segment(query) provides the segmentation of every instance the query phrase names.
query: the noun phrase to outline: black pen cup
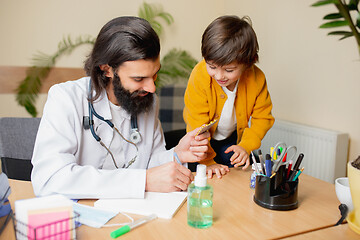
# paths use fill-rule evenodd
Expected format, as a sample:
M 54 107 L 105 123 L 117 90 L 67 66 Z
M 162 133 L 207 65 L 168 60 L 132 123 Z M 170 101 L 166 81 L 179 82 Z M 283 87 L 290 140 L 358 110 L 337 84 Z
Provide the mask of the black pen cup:
M 261 175 L 257 175 L 256 178 L 255 189 L 254 202 L 259 205 L 265 208 L 275 210 L 290 210 L 298 208 L 298 184 L 299 180 L 297 179 L 294 181 L 288 181 L 286 178 L 285 164 L 279 168 L 279 169 L 275 176 L 271 178 L 266 176 Z

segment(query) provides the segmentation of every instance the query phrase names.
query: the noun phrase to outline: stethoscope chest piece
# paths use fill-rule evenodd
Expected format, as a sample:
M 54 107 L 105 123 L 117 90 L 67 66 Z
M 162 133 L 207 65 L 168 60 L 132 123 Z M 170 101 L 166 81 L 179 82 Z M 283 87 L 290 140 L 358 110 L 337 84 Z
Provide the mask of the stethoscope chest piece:
M 134 144 L 138 144 L 141 140 L 141 135 L 139 131 L 138 132 L 137 117 L 136 115 L 132 115 L 131 118 L 131 126 L 130 139 Z
M 131 129 L 130 138 L 131 141 L 135 144 L 137 144 L 141 142 L 141 135 L 137 129 Z

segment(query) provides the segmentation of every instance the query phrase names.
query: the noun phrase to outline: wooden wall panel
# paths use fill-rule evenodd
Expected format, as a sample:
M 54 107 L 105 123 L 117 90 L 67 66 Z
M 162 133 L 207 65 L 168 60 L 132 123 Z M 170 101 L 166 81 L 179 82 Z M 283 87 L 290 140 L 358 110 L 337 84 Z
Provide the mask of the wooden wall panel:
M 16 89 L 20 83 L 26 76 L 26 71 L 27 67 L 9 66 L 0 66 L 0 94 L 11 93 L 16 93 Z M 81 68 L 53 68 L 50 72 L 48 76 L 43 83 L 40 93 L 47 93 L 51 86 L 57 83 L 78 79 L 86 75 L 84 70 Z

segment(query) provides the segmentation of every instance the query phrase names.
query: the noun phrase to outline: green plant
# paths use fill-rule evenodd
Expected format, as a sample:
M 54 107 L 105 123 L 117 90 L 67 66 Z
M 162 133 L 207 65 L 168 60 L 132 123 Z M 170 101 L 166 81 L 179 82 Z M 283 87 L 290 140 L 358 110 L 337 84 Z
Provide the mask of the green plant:
M 359 0 L 351 0 L 347 1 L 343 0 L 322 0 L 312 4 L 313 7 L 322 6 L 330 4 L 334 4 L 338 12 L 331 13 L 326 15 L 323 19 L 327 21 L 327 22 L 321 25 L 320 28 L 333 28 L 347 26 L 349 27 L 351 31 L 332 31 L 327 34 L 332 35 L 340 36 L 342 37 L 338 40 L 342 40 L 352 36 L 355 37 L 357 44 L 359 53 L 360 55 L 360 32 L 359 34 L 360 25 Z
M 33 117 L 37 117 L 37 111 L 34 105 L 35 102 L 42 85 L 43 80 L 48 76 L 51 70 L 55 65 L 58 59 L 62 56 L 71 54 L 73 50 L 82 45 L 89 44 L 94 44 L 95 39 L 90 36 L 79 37 L 74 41 L 69 37 L 65 38 L 58 44 L 58 48 L 57 52 L 52 55 L 44 54 L 46 53 L 39 52 L 32 57 L 32 62 L 33 66 L 27 69 L 25 78 L 20 84 L 17 89 L 17 94 L 16 99 L 19 105 L 23 106 Z
M 158 74 L 157 79 L 155 83 L 158 89 L 165 85 L 178 82 L 183 82 L 187 80 L 191 71 L 197 62 L 187 51 L 176 49 L 171 49 L 161 60 L 161 68 Z M 150 4 L 144 2 L 141 8 L 140 6 L 138 13 L 138 16 L 148 21 L 159 36 L 163 33 L 163 28 L 159 20 L 163 20 L 170 26 L 174 21 L 173 17 L 168 13 L 163 11 L 162 7 L 160 5 Z
M 34 105 L 43 82 L 60 57 L 71 54 L 74 50 L 80 46 L 88 44 L 94 45 L 95 38 L 90 36 L 83 36 L 77 37 L 74 41 L 69 35 L 58 44 L 58 50 L 52 55 L 39 52 L 32 57 L 32 62 L 33 66 L 27 69 L 26 76 L 22 81 L 16 90 L 17 94 L 16 98 L 19 105 L 23 106 L 31 116 L 36 117 L 38 113 Z M 186 51 L 177 49 L 171 49 L 161 60 L 161 64 L 162 66 L 158 74 L 158 77 L 155 83 L 158 88 L 170 83 L 183 82 L 187 80 L 192 69 L 195 65 L 197 61 Z M 140 7 L 138 12 L 138 16 L 147 20 L 152 26 L 159 36 L 163 33 L 163 29 L 161 21 L 165 21 L 170 26 L 174 21 L 173 17 L 168 13 L 163 11 L 161 6 L 144 2 Z

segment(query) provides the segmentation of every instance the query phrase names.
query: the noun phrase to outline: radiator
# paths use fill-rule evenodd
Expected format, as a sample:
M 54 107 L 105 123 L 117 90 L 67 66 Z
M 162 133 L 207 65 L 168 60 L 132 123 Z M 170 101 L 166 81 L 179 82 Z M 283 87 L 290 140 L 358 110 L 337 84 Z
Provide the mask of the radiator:
M 299 153 L 304 153 L 304 158 L 300 166 L 305 168 L 304 173 L 333 184 L 336 178 L 346 176 L 346 168 L 348 152 L 348 147 L 349 139 L 348 134 L 335 131 L 327 130 L 320 128 L 308 126 L 281 120 L 276 120 L 274 125 L 268 132 L 262 142 L 261 149 L 264 155 L 269 152 L 271 146 L 275 146 L 277 142 L 285 142 L 288 146 L 292 145 L 296 146 L 298 150 L 295 158 L 295 162 Z

